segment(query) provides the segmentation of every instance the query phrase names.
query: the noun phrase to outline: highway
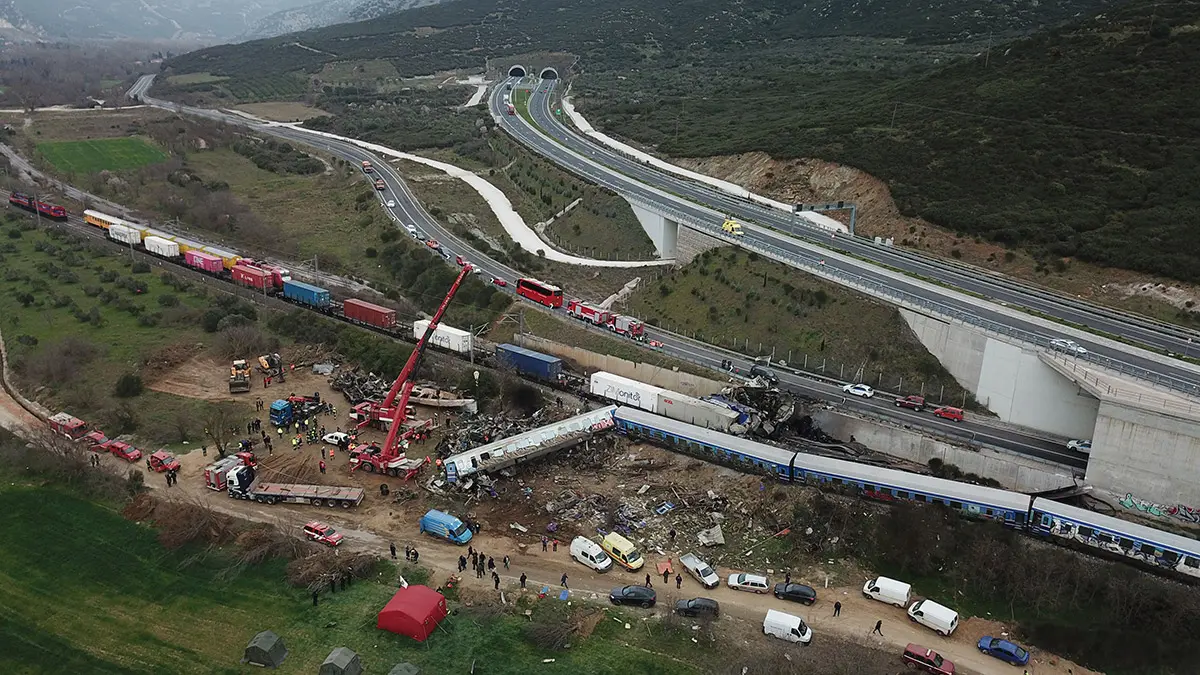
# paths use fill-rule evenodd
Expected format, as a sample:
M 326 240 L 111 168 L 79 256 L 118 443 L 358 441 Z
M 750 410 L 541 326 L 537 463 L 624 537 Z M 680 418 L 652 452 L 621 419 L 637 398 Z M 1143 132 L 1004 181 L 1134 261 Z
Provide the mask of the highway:
M 643 202 L 674 210 L 694 222 L 711 224 L 711 233 L 718 234 L 725 214 L 766 225 L 772 229 L 748 227 L 744 242 L 778 248 L 808 264 L 869 280 L 886 288 L 901 291 L 937 304 L 950 316 L 975 317 L 1027 333 L 1044 346 L 1053 338 L 1075 339 L 1092 353 L 1087 358 L 1103 364 L 1107 358 L 1115 370 L 1140 370 L 1170 378 L 1174 389 L 1190 392 L 1200 391 L 1200 374 L 1182 362 L 1165 364 L 1128 345 L 1096 344 L 1069 332 L 1044 328 L 1018 312 L 1006 311 L 1001 306 L 1024 308 L 1180 354 L 1187 350 L 1189 335 L 1200 341 L 1200 333 L 1091 305 L 957 263 L 946 263 L 894 247 L 881 246 L 862 238 L 843 236 L 832 239 L 827 231 L 800 224 L 792 215 L 729 195 L 707 185 L 655 170 L 579 135 L 556 118 L 550 107 L 557 83 L 552 80 L 538 83 L 530 98 L 530 112 L 540 131 L 519 115 L 505 115 L 504 100 L 508 85 L 517 86 L 518 79 L 510 79 L 495 88 L 488 104 L 503 128 L 521 143 L 580 176 Z M 888 267 L 986 297 L 992 302 L 955 293 L 905 275 L 890 273 Z M 853 257 L 832 258 L 817 248 L 835 246 Z
M 323 150 L 355 164 L 367 159 L 375 168 L 377 177 L 385 181 L 386 189 L 379 195 L 384 207 L 398 224 L 413 224 L 424 236 L 438 240 L 451 256 L 461 254 L 482 270 L 481 276 L 502 278 L 510 281 L 505 291 L 514 293 L 512 280 L 525 274 L 493 259 L 484 252 L 476 250 L 442 225 L 425 210 L 394 167 L 384 158 L 351 143 L 326 138 L 288 127 L 257 124 L 246 118 L 213 110 L 192 108 L 144 96 L 152 79 L 142 78 L 134 88 L 149 105 L 244 126 Z M 800 395 L 833 402 L 839 407 L 868 417 L 890 420 L 951 439 L 989 446 L 1055 463 L 1080 471 L 1086 467 L 1086 456 L 1065 449 L 1061 442 L 1020 431 L 972 420 L 956 423 L 936 417 L 929 413 L 895 408 L 888 396 L 881 392 L 874 400 L 843 396 L 839 384 L 776 367 L 783 387 Z M 731 359 L 740 372 L 748 372 L 753 362 L 742 355 L 646 325 L 647 338 L 663 342 L 662 353 L 718 371 L 722 361 Z M 609 332 L 579 321 L 578 326 L 604 335 Z M 543 311 L 551 310 L 528 302 L 526 307 Z M 386 208 L 388 200 L 394 201 L 396 207 Z M 566 319 L 566 312 L 558 310 L 557 315 Z

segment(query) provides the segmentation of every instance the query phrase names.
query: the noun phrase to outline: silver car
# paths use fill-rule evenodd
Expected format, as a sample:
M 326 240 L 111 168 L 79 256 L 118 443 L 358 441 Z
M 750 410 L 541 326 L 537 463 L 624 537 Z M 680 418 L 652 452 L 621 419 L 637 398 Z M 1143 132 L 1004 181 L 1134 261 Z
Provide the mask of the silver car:
M 1052 339 L 1050 345 L 1053 349 L 1064 352 L 1077 355 L 1084 355 L 1088 353 L 1086 349 L 1074 341 L 1063 339 Z

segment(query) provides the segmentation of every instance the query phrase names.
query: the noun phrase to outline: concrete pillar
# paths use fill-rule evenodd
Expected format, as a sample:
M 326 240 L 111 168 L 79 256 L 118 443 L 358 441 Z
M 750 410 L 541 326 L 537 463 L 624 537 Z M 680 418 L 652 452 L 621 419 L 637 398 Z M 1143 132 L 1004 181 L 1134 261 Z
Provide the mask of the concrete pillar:
M 654 211 L 648 209 L 637 203 L 629 202 L 632 210 L 655 247 L 657 256 L 662 259 L 676 258 L 680 227 L 678 223 Z

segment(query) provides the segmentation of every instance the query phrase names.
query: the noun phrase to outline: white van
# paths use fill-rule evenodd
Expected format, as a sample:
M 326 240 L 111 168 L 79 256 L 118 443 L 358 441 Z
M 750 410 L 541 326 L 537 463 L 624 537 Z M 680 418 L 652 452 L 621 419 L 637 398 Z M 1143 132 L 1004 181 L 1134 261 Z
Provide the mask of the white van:
M 865 583 L 862 590 L 863 594 L 868 598 L 903 608 L 907 606 L 910 600 L 911 584 L 880 576 Z
M 907 612 L 910 619 L 934 630 L 941 635 L 948 636 L 958 627 L 958 613 L 929 599 L 914 602 Z
M 612 568 L 613 562 L 610 556 L 594 541 L 582 536 L 578 536 L 572 540 L 570 547 L 570 554 L 572 559 L 598 572 L 606 572 Z
M 812 637 L 812 632 L 801 617 L 774 610 L 768 610 L 763 623 L 763 631 L 765 635 L 770 635 L 791 642 L 798 642 L 804 644 L 810 644 Z

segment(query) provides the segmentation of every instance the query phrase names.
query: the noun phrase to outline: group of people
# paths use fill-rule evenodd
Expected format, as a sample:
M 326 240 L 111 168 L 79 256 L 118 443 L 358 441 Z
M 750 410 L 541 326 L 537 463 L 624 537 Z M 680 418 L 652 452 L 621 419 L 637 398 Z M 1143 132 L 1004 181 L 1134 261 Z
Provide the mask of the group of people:
M 165 475 L 167 486 L 170 487 L 177 485 L 178 481 L 178 470 L 168 470 Z

